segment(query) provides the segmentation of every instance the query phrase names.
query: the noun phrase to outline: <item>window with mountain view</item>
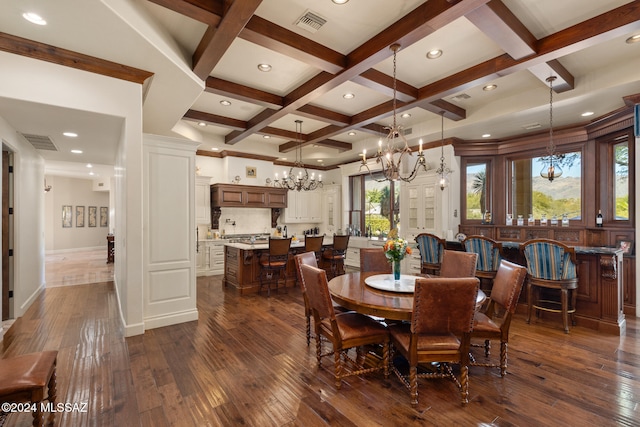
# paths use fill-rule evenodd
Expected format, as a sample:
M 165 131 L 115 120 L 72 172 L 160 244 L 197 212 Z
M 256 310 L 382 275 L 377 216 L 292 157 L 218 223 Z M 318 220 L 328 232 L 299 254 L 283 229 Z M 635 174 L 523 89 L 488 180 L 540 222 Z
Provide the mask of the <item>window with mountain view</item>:
M 520 214 L 525 220 L 531 213 L 536 220 L 545 215 L 550 219 L 556 216 L 559 220 L 565 213 L 570 220 L 580 220 L 582 216 L 581 188 L 582 184 L 581 173 L 581 153 L 577 152 L 565 153 L 559 163 L 563 171 L 562 176 L 551 181 L 540 176 L 540 171 L 546 166 L 542 157 L 520 159 L 511 161 L 512 197 L 512 213 L 515 219 Z
M 617 220 L 629 220 L 629 152 L 628 139 L 625 134 L 624 140 L 613 145 L 613 155 L 614 163 L 613 167 L 615 184 L 614 182 L 614 218 Z

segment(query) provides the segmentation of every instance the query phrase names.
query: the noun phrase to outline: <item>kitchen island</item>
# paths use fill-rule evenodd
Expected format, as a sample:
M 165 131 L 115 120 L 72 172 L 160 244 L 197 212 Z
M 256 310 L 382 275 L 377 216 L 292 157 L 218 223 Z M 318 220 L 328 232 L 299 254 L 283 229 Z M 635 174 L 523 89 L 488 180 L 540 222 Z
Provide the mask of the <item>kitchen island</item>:
M 224 268 L 223 285 L 236 291 L 242 294 L 254 293 L 260 291 L 260 276 L 261 268 L 259 263 L 260 257 L 264 254 L 268 253 L 268 242 L 258 240 L 255 244 L 238 242 L 234 243 L 231 242 L 225 243 L 224 256 Z M 291 243 L 290 254 L 286 270 L 286 278 L 284 286 L 281 280 L 278 286 L 292 287 L 296 285 L 296 277 L 295 262 L 293 256 L 304 251 L 304 240 L 298 240 Z M 325 236 L 323 243 L 323 250 L 332 247 L 332 237 Z

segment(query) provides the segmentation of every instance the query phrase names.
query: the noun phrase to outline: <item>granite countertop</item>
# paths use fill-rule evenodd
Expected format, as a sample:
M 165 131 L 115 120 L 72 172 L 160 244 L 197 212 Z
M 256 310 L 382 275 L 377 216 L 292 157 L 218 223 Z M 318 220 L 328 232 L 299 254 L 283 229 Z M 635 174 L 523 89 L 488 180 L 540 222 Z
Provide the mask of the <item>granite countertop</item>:
M 225 246 L 231 247 L 243 250 L 268 250 L 269 246 L 268 243 L 255 243 L 257 244 L 240 243 L 236 242 L 236 243 L 226 241 Z M 302 240 L 291 241 L 291 248 L 304 248 L 305 244 L 303 238 Z M 333 244 L 333 238 L 326 235 L 323 241 L 323 245 L 329 245 Z

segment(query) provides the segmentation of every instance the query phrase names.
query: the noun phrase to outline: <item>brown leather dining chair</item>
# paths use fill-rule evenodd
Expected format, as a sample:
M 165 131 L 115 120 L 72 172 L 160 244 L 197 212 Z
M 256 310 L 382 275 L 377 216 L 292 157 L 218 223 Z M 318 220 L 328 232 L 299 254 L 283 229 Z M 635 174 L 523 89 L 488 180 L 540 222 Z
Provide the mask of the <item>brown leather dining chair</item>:
M 409 390 L 411 405 L 415 407 L 418 403 L 418 378 L 451 378 L 460 390 L 462 404 L 468 403 L 469 385 L 468 371 L 470 339 L 480 280 L 474 277 L 455 278 L 431 277 L 416 279 L 415 284 L 413 312 L 410 324 L 397 324 L 389 326 L 391 341 L 394 349 L 407 359 L 409 366 L 408 377 L 392 364 L 391 368 Z M 418 373 L 418 365 L 440 363 L 438 370 Z M 450 364 L 460 364 L 460 380 L 455 376 Z
M 360 248 L 360 272 L 376 272 L 388 274 L 392 272 L 392 266 L 386 256 L 383 248 Z
M 460 251 L 448 250 L 444 250 L 443 254 L 443 258 L 440 269 L 440 276 L 453 278 L 458 277 L 475 277 L 476 275 L 477 254 Z
M 303 265 L 310 265 L 314 267 L 318 267 L 317 261 L 314 252 L 303 252 L 305 253 L 298 254 L 294 257 L 296 269 L 297 278 L 302 290 L 306 321 L 306 337 L 307 345 L 310 345 L 311 335 L 311 311 L 306 291 L 306 287 L 302 276 L 301 267 Z M 337 312 L 347 312 L 349 310 L 333 302 L 334 310 Z
M 274 277 L 277 272 L 277 276 L 275 279 L 275 287 L 278 288 L 278 283 L 284 271 L 284 280 L 286 281 L 286 271 L 291 241 L 292 238 L 282 239 L 276 239 L 270 238 L 268 253 L 263 253 L 259 261 L 261 269 L 259 279 L 260 277 L 260 292 L 266 280 L 267 285 L 267 295 L 270 295 L 271 284 L 274 280 Z
M 474 316 L 474 325 L 471 338 L 484 340 L 484 344 L 477 346 L 484 347 L 485 359 L 490 356 L 490 340 L 500 340 L 500 360 L 499 364 L 488 362 L 480 362 L 472 356 L 471 366 L 499 367 L 501 376 L 505 377 L 507 366 L 507 356 L 510 322 L 515 311 L 527 272 L 526 268 L 517 264 L 502 259 L 495 276 L 491 296 L 484 312 L 476 312 Z
M 334 354 L 334 376 L 336 388 L 341 389 L 342 378 L 382 370 L 386 378 L 389 372 L 389 336 L 387 328 L 382 324 L 365 315 L 355 312 L 335 313 L 329 291 L 325 270 L 308 265 L 301 265 L 301 271 L 305 285 L 311 310 L 314 318 L 314 325 L 316 344 L 316 355 L 318 366 L 322 367 L 322 358 Z M 374 366 L 365 365 L 366 355 L 366 349 L 373 345 L 382 345 L 382 359 L 373 354 L 370 359 L 379 359 Z M 323 336 L 332 346 L 333 350 L 323 353 Z M 351 348 L 356 348 L 356 359 L 349 357 L 348 353 Z

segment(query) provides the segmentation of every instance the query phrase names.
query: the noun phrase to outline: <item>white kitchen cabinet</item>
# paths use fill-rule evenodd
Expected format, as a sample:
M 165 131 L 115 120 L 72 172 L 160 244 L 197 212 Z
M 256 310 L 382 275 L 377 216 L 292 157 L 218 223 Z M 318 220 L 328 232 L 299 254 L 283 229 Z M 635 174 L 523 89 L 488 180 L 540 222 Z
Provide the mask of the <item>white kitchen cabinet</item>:
M 348 247 L 346 252 L 345 265 L 356 268 L 360 268 L 360 248 L 365 248 L 369 247 L 369 240 L 364 237 L 359 237 L 351 236 L 349 239 Z
M 303 191 L 289 190 L 287 193 L 287 207 L 285 210 L 285 223 L 322 223 L 322 192 L 317 190 L 311 191 Z
M 325 185 L 323 189 L 323 207 L 322 205 L 323 222 L 322 231 L 328 235 L 332 235 L 341 228 L 341 185 Z
M 225 240 L 204 240 L 199 242 L 199 247 L 196 259 L 196 272 L 198 277 L 199 276 L 220 275 L 224 273 L 224 248 Z
M 210 185 L 211 177 L 205 176 L 196 176 L 195 193 L 195 200 L 196 224 L 204 224 L 211 225 L 210 206 Z
M 442 229 L 442 225 L 439 216 L 439 212 L 441 209 L 441 191 L 436 184 L 437 180 L 435 174 L 418 178 L 410 183 L 405 184 L 401 191 L 401 216 L 404 227 L 404 236 L 411 241 L 420 233 L 426 233 L 439 234 Z

